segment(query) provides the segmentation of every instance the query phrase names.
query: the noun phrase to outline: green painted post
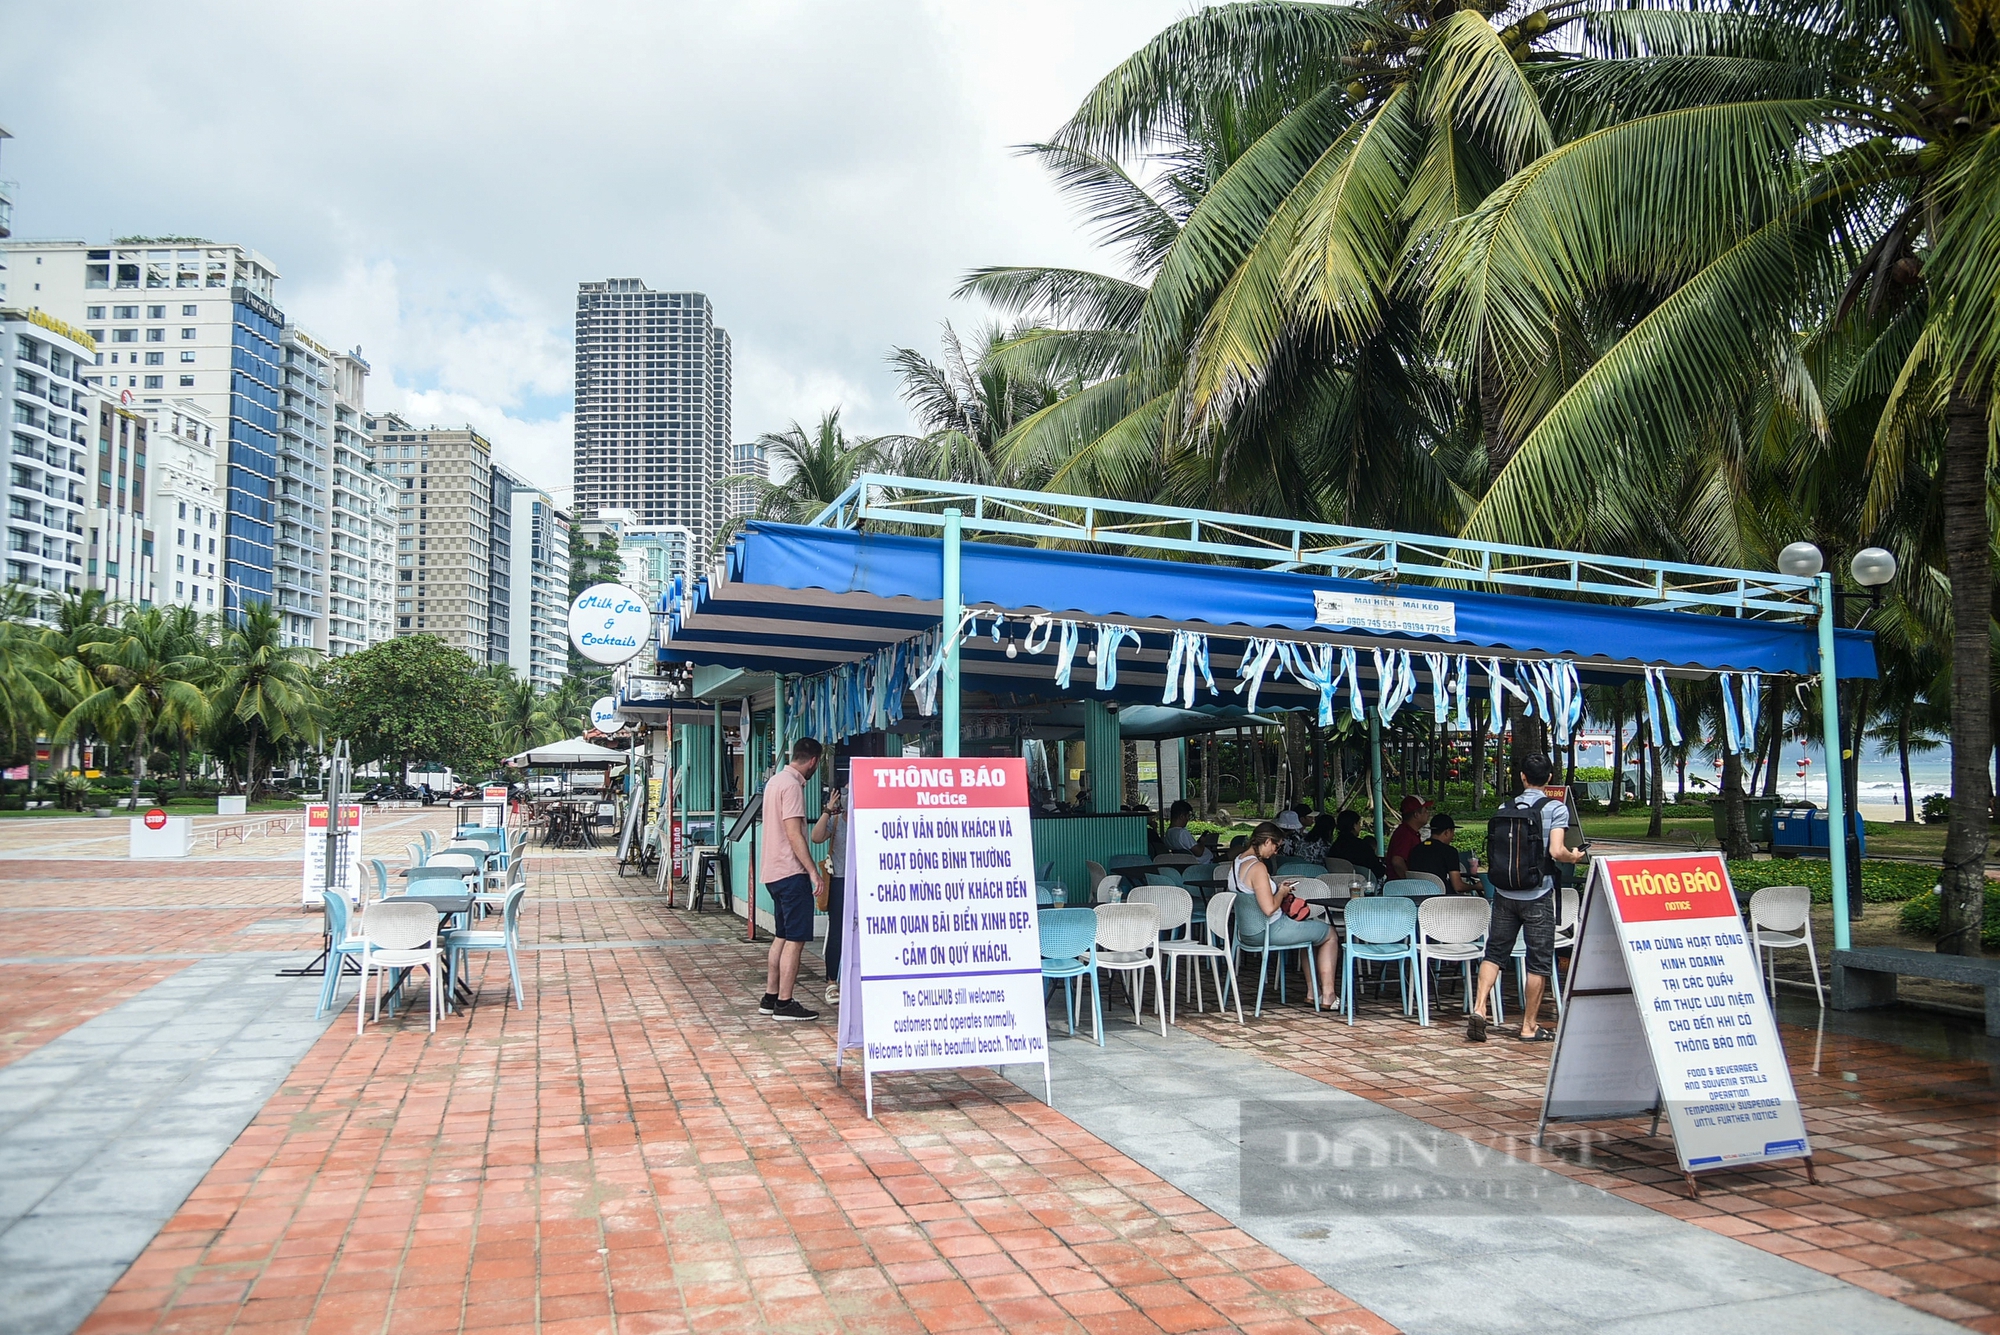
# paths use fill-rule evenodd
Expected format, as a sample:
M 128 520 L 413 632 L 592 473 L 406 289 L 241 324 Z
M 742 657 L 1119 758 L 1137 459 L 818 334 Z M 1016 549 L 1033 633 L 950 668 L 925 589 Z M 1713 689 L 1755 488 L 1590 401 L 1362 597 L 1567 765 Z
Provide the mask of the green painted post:
M 773 771 L 789 761 L 784 703 L 785 678 L 783 674 L 776 674 L 774 681 L 774 701 L 772 730 L 774 763 Z
M 944 510 L 942 617 L 941 622 L 946 641 L 941 686 L 941 756 L 956 757 L 961 755 L 960 726 L 960 680 L 961 676 L 959 623 L 962 615 L 961 556 L 962 512 L 955 507 Z
M 1821 606 L 1818 628 L 1822 702 L 1823 743 L 1825 750 L 1829 813 L 1832 823 L 1829 835 L 1829 857 L 1832 892 L 1834 944 L 1837 951 L 1851 949 L 1851 926 L 1848 914 L 1850 891 L 1846 840 L 1848 816 L 1845 798 L 1835 641 L 1837 606 L 1830 572 L 1818 576 L 1818 593 Z
M 725 745 L 723 731 L 721 704 L 719 700 L 712 701 L 712 716 L 713 732 L 712 743 L 713 771 L 711 789 L 713 825 L 711 837 L 714 845 L 719 847 L 722 843 L 721 817 L 723 809 Z
M 1386 853 L 1384 809 L 1385 805 L 1381 759 L 1380 713 L 1379 708 L 1370 710 L 1368 714 L 1369 730 L 1369 747 L 1371 770 L 1371 787 L 1374 833 L 1378 854 Z

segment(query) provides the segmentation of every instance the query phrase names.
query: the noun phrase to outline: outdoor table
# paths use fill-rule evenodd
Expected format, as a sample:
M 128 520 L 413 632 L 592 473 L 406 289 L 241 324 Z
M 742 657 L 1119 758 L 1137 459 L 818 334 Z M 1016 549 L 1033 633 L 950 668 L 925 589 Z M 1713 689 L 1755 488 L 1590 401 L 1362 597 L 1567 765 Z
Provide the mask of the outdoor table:
M 438 931 L 441 935 L 452 918 L 469 915 L 474 897 L 466 891 L 412 891 L 398 897 L 403 902 L 415 901 L 430 905 L 439 915 Z M 449 998 L 455 1003 L 468 1004 L 474 999 L 470 988 L 461 979 Z

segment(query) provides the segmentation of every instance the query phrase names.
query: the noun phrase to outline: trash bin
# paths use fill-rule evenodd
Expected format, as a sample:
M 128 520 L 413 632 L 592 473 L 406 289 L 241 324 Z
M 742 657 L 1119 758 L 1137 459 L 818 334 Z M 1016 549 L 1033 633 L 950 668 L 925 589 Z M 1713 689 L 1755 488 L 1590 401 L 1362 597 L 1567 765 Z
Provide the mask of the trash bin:
M 1751 844 L 1769 846 L 1773 844 L 1773 817 L 1783 803 L 1781 798 L 1746 795 L 1744 799 L 1745 817 Z M 1721 798 L 1710 799 L 1714 834 L 1719 844 L 1727 839 L 1727 802 Z
M 1825 815 L 1809 804 L 1791 804 L 1776 807 L 1771 816 L 1771 851 L 1775 857 L 1800 857 L 1813 856 L 1815 830 L 1820 840 L 1818 856 L 1825 856 Z
M 1830 813 L 1810 806 L 1788 806 L 1778 810 L 1773 817 L 1772 853 L 1779 857 L 1829 857 L 1832 833 Z M 1849 843 L 1851 874 L 1858 876 L 1858 862 L 1866 856 L 1865 824 L 1859 812 L 1849 813 L 1852 828 Z

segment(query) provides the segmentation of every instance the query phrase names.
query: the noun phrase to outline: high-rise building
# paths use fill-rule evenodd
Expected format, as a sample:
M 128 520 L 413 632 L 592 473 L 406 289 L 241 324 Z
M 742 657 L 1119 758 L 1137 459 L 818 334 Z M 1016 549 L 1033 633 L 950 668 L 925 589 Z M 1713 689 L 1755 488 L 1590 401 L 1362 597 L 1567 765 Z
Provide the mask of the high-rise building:
M 273 578 L 276 605 L 288 644 L 330 651 L 327 615 L 330 442 L 333 421 L 332 360 L 334 353 L 292 324 L 282 329 L 279 440 L 273 507 Z
M 581 545 L 594 547 L 607 537 L 617 545 L 621 582 L 645 596 L 654 605 L 669 592 L 675 579 L 689 580 L 700 558 L 695 536 L 686 526 L 675 524 L 642 524 L 633 512 L 620 508 L 605 508 L 592 519 L 576 525 Z
M 219 432 L 217 484 L 224 498 L 220 597 L 232 612 L 247 598 L 276 600 L 278 528 L 284 495 L 279 478 L 284 317 L 273 302 L 278 273 L 269 260 L 248 247 L 180 237 L 133 237 L 102 246 L 76 240 L 6 242 L 13 295 L 87 330 L 97 345 L 92 382 L 129 408 L 172 397 L 191 399 L 209 413 Z M 303 495 L 292 495 L 302 515 Z M 304 533 L 295 516 L 295 535 Z
M 368 416 L 367 428 L 375 443 L 378 468 L 389 481 L 398 504 L 395 635 L 435 634 L 481 663 L 487 660 L 490 619 L 490 537 L 492 517 L 491 445 L 477 431 L 467 428 L 416 427 L 393 413 Z
M 738 442 L 733 445 L 729 481 L 727 485 L 727 504 L 724 521 L 751 517 L 759 501 L 757 487 L 751 479 L 769 480 L 769 463 L 767 449 L 761 442 Z
M 110 600 L 144 606 L 154 602 L 153 535 L 147 516 L 150 420 L 145 414 L 101 398 L 96 405 L 95 484 L 87 490 L 85 568 L 86 584 L 103 589 Z
M 0 178 L 0 241 L 11 235 L 14 182 Z M 8 303 L 6 255 L 4 249 L 0 249 L 0 308 Z M 11 133 L 0 125 L 0 143 L 12 137 Z
M 142 406 L 149 423 L 150 491 L 147 507 L 153 526 L 154 597 L 161 603 L 188 607 L 206 614 L 219 609 L 221 520 L 220 499 L 216 488 L 217 432 L 207 413 L 193 400 L 174 399 Z
M 514 556 L 510 578 L 510 640 L 508 660 L 518 678 L 531 681 L 538 692 L 558 688 L 567 672 L 567 609 L 569 598 L 569 518 L 546 492 L 519 484 L 512 491 L 511 530 Z
M 575 516 L 580 522 L 609 507 L 632 511 L 643 525 L 677 525 L 688 530 L 702 551 L 725 519 L 722 479 L 728 468 L 731 433 L 731 349 L 727 332 L 715 326 L 712 305 L 701 292 L 653 292 L 638 278 L 581 283 L 576 320 Z
M 498 465 L 493 465 L 491 475 L 488 546 L 489 550 L 488 637 L 487 662 L 494 664 L 510 663 L 511 659 L 511 582 L 513 573 L 512 518 L 513 500 L 516 487 L 527 488 L 530 484 Z
M 392 637 L 396 508 L 387 482 L 377 471 L 373 444 L 365 425 L 365 383 L 370 367 L 356 351 L 331 354 L 332 425 L 327 578 L 327 652 L 334 657 L 356 652 Z
M 0 400 L 7 426 L 7 523 L 5 573 L 6 582 L 55 594 L 80 592 L 85 586 L 85 517 L 91 452 L 96 438 L 97 398 L 85 383 L 97 353 L 94 341 L 85 331 L 39 310 L 0 308 Z

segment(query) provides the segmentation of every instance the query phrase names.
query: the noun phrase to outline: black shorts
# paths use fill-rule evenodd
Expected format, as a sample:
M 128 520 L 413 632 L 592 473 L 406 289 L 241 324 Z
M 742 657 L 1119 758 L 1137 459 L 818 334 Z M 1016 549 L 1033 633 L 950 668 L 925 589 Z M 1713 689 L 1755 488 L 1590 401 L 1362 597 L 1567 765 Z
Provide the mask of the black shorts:
M 1501 895 L 1494 895 L 1484 960 L 1504 968 L 1512 957 L 1518 935 L 1524 935 L 1526 940 L 1526 965 L 1528 973 L 1544 977 L 1553 977 L 1553 965 L 1556 895 L 1550 891 L 1533 900 L 1514 900 Z
M 814 938 L 815 895 L 811 875 L 801 873 L 767 883 L 766 888 L 771 897 L 773 909 L 773 933 L 779 940 L 807 942 Z

